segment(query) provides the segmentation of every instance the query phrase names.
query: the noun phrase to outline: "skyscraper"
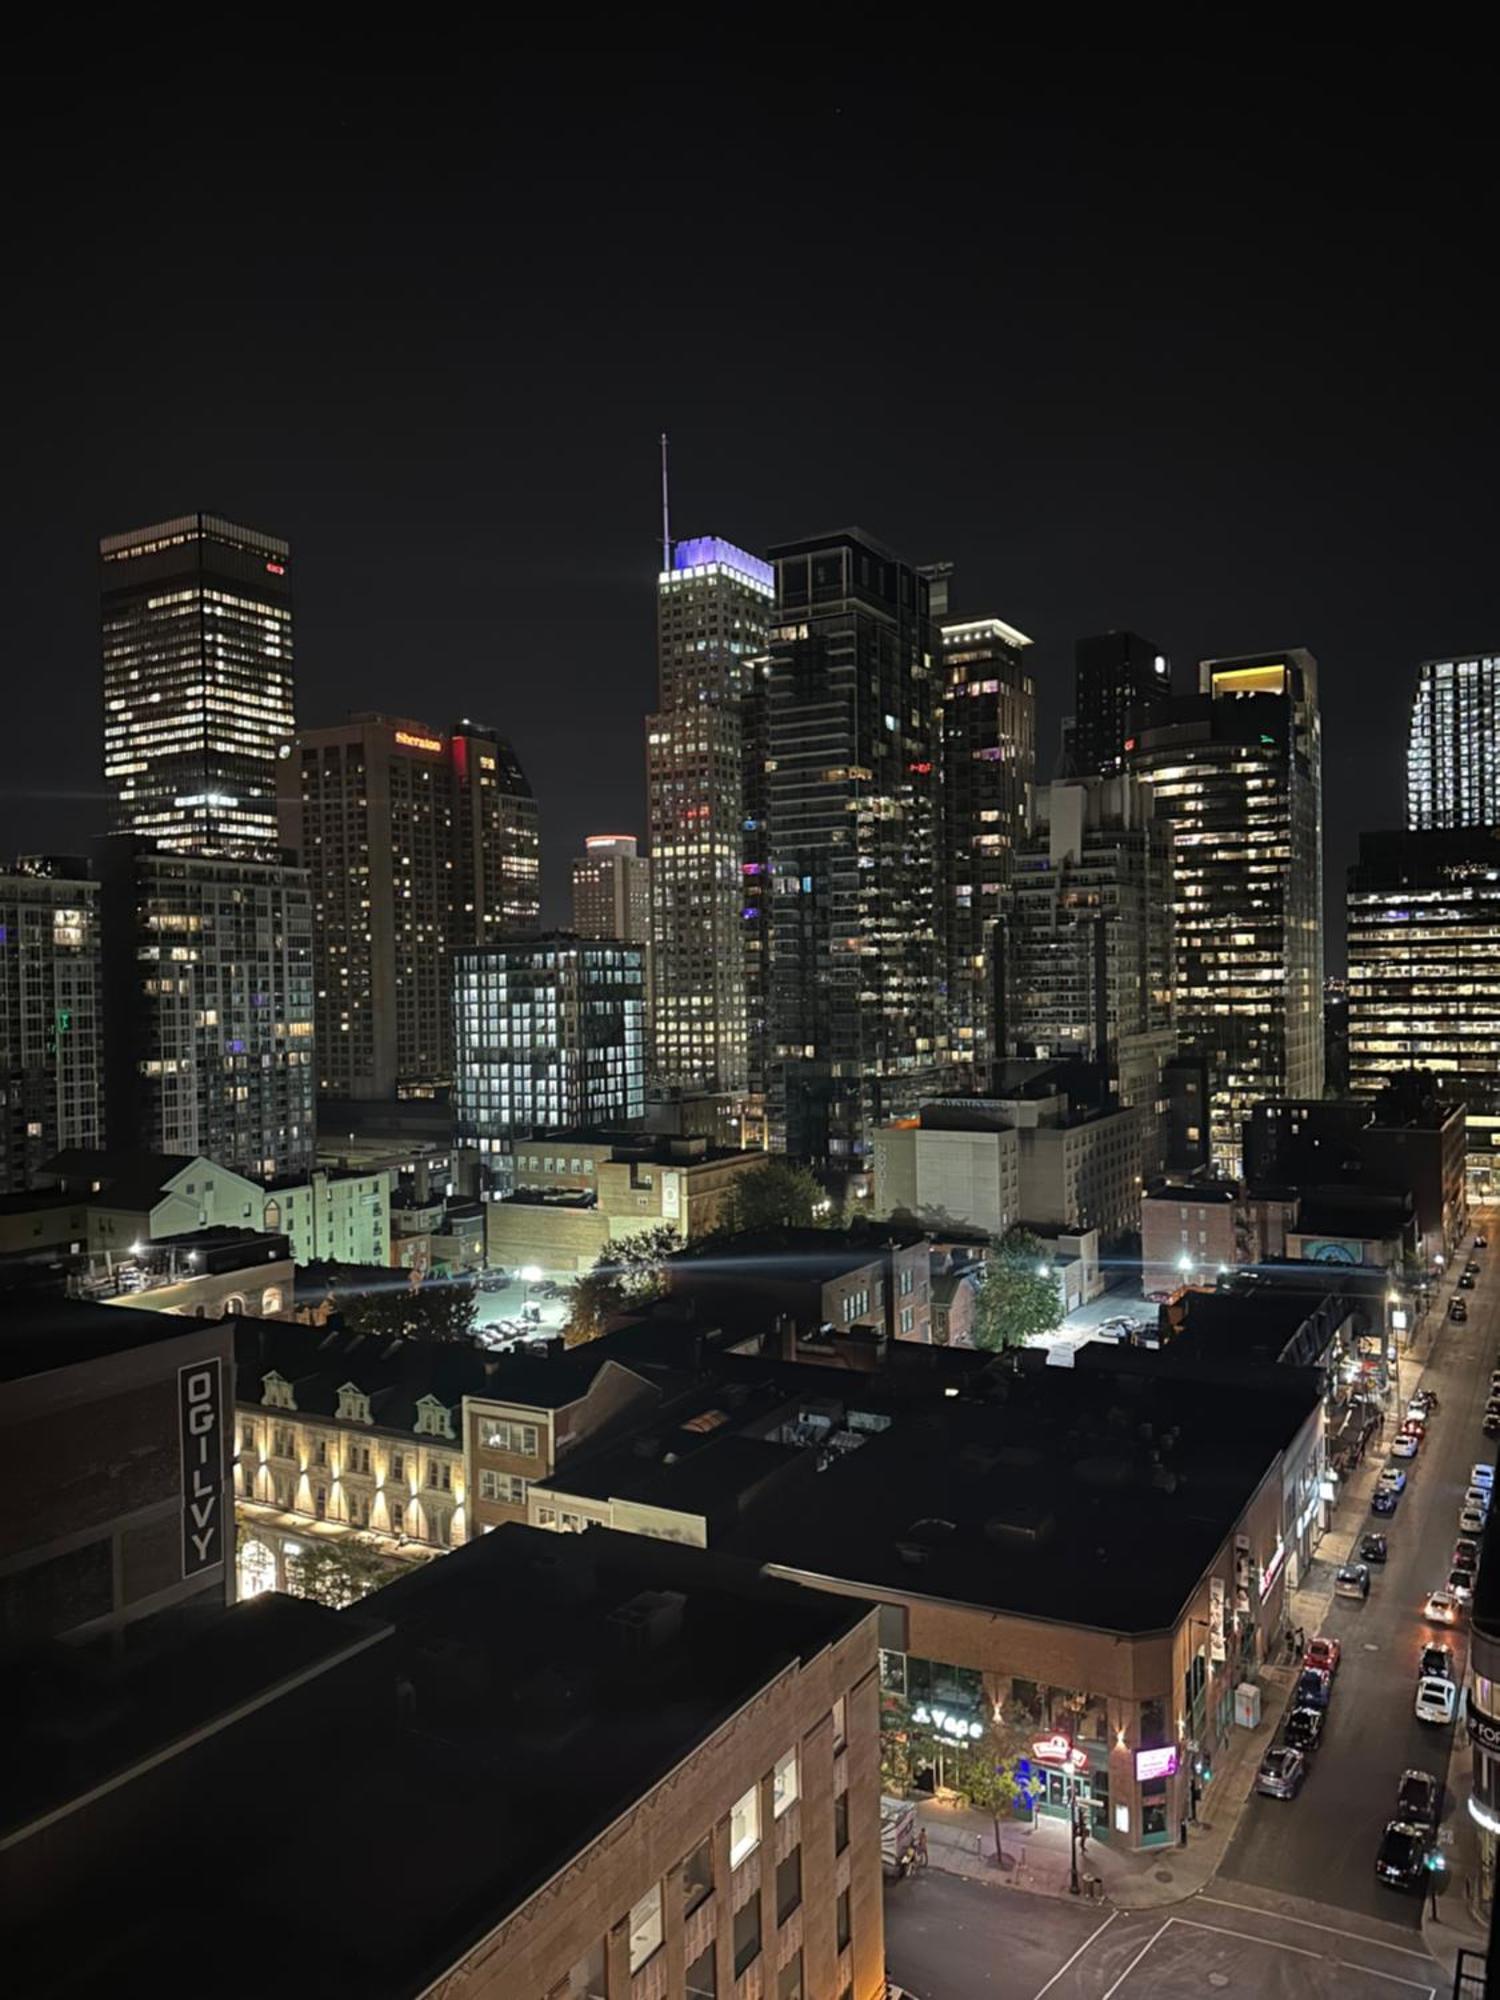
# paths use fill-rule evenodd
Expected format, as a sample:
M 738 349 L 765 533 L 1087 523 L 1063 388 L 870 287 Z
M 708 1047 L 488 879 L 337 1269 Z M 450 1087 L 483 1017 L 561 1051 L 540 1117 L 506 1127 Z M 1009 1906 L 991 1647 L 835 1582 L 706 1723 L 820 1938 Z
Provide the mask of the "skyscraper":
M 1132 768 L 1154 788 L 1156 811 L 1174 825 L 1174 981 L 1179 1039 L 1206 1058 L 1210 1081 L 1211 1153 L 1219 1172 L 1238 1175 L 1242 1125 L 1250 1104 L 1270 1096 L 1318 1097 L 1323 1090 L 1321 745 L 1316 663 L 1304 649 L 1201 663 L 1199 696 L 1165 703 L 1127 747 Z
M 1500 1188 L 1500 830 L 1478 827 L 1452 830 L 1362 834 L 1358 862 L 1349 870 L 1347 907 L 1349 1082 L 1352 1095 L 1370 1098 L 1414 1070 L 1441 1097 L 1463 1100 L 1467 1108 L 1468 1184 L 1471 1199 L 1491 1200 Z
M 673 543 L 670 563 L 658 577 L 658 709 L 647 720 L 647 768 L 651 861 L 653 993 L 652 1061 L 658 1080 L 669 1087 L 727 1093 L 743 1091 L 747 1080 L 746 1005 L 741 911 L 756 900 L 742 893 L 744 732 L 741 705 L 748 689 L 748 663 L 763 652 L 774 579 L 766 562 L 715 536 Z
M 1004 898 L 998 986 L 1002 1055 L 1077 1060 L 1097 1065 L 1111 1100 L 1142 1111 L 1143 1174 L 1160 1170 L 1164 1142 L 1162 1068 L 1177 1050 L 1172 1015 L 1172 828 L 1153 812 L 1153 793 L 1139 779 L 1125 775 L 1056 782 L 1033 793 L 1032 830 L 1019 845 Z
M 151 842 L 118 835 L 105 841 L 102 905 L 106 945 L 105 1047 L 110 1141 L 116 1147 L 198 1155 L 254 1179 L 311 1168 L 315 1151 L 313 908 L 304 870 L 250 857 L 193 856 Z
M 176 850 L 199 853 L 273 853 L 277 844 L 275 764 L 278 744 L 294 729 L 292 620 L 288 544 L 273 537 L 200 512 L 100 540 L 105 778 L 116 794 L 115 830 L 153 837 Z
M 645 944 L 649 941 L 651 917 L 650 862 L 639 854 L 635 836 L 603 834 L 586 836 L 584 855 L 575 858 L 572 865 L 573 930 L 579 937 L 604 937 Z
M 456 1131 L 459 1143 L 485 1154 L 507 1154 L 512 1134 L 636 1122 L 644 1116 L 644 971 L 642 946 L 556 934 L 454 954 L 452 965 L 456 1035 L 455 1070 Z
M 453 1058 L 451 952 L 462 946 L 485 945 L 535 931 L 539 912 L 539 836 L 535 803 L 512 748 L 491 729 L 465 721 L 449 733 L 406 719 L 367 714 L 303 734 L 282 746 L 279 799 L 284 839 L 309 870 L 315 912 L 318 1087 L 329 1098 L 378 1099 L 419 1094 L 451 1081 Z
M 65 1148 L 102 1146 L 105 1134 L 101 986 L 101 945 L 97 888 L 82 862 L 45 858 L 26 858 L 0 876 L 0 1194 L 32 1188 L 52 1155 Z
M 1075 695 L 1070 744 L 1071 769 L 1076 776 L 1113 775 L 1126 767 L 1125 743 L 1135 723 L 1171 693 L 1169 660 L 1159 647 L 1135 633 L 1124 629 L 1079 639 L 1075 649 Z
M 1413 701 L 1407 759 L 1407 826 L 1414 831 L 1500 826 L 1500 655 L 1477 653 L 1422 662 Z
M 942 809 L 939 867 L 945 977 L 951 1053 L 967 1088 L 989 1089 L 989 1067 L 997 1055 L 992 940 L 1017 845 L 1025 833 L 1028 793 L 1035 780 L 1035 685 L 1022 660 L 1031 640 L 996 618 L 942 625 L 944 691 L 941 711 Z
M 844 1177 L 864 1174 L 876 1124 L 911 1107 L 942 1080 L 937 899 L 939 643 L 929 612 L 929 579 L 856 528 L 773 549 L 777 596 L 767 679 L 767 808 L 773 947 L 770 973 L 771 1143 Z

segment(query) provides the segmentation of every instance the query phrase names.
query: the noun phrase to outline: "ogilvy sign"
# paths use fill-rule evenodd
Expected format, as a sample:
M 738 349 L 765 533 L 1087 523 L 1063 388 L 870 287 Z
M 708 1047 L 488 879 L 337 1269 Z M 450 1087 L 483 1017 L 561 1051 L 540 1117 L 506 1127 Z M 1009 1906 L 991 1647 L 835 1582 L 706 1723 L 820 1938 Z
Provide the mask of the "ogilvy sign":
M 179 1369 L 179 1406 L 183 1509 L 182 1574 L 187 1579 L 221 1564 L 225 1558 L 222 1362 L 216 1357 Z

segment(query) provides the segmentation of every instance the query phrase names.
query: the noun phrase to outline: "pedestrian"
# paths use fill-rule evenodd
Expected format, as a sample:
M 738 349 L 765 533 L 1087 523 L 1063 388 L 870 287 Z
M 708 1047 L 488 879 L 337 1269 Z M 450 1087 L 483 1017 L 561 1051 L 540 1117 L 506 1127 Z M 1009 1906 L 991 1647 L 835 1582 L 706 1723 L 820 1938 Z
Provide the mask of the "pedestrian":
M 929 1859 L 927 1827 L 921 1826 L 918 1832 L 915 1849 L 915 1865 L 921 1869 L 926 1869 Z

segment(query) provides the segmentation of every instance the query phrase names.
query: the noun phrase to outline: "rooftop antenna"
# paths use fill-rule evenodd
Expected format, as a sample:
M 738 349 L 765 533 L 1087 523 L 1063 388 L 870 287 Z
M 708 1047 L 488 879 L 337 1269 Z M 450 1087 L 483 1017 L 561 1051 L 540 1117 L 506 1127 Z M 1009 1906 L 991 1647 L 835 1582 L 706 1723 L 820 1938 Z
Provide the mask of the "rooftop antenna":
M 668 436 L 663 432 L 660 437 L 663 556 L 662 566 L 664 572 L 670 571 L 672 564 L 669 506 L 668 465 Z

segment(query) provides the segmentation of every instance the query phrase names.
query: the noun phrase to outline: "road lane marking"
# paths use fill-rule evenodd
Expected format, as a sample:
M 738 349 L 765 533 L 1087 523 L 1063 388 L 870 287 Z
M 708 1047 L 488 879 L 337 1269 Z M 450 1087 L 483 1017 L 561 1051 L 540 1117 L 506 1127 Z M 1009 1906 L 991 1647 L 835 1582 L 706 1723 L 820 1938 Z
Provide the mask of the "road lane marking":
M 1136 1956 L 1102 1996 L 1100 2000 L 1110 2000 L 1170 1928 L 1173 1920 L 1169 1919 L 1161 1925 Z
M 1196 1901 L 1235 1910 L 1242 1914 L 1252 1914 L 1285 1923 L 1293 1923 L 1318 1930 L 1385 1951 L 1414 1957 L 1428 1964 L 1436 1963 L 1429 1952 L 1372 1939 L 1366 1935 L 1281 1912 L 1243 1905 L 1228 1899 L 1217 1898 L 1200 1893 Z
M 1332 1958 L 1325 1953 L 1217 1925 L 1203 1923 L 1188 1919 L 1171 1918 L 1169 1924 L 1203 1931 L 1287 1953 L 1305 1957 L 1401 1985 L 1435 2000 L 1436 1989 L 1431 1985 L 1351 1961 Z
M 1092 1946 L 1117 1918 L 1120 1912 L 1115 1910 L 1089 1936 L 1054 1973 L 1032 1999 L 1043 2000 L 1043 1996 L 1057 1983 L 1083 1953 Z

